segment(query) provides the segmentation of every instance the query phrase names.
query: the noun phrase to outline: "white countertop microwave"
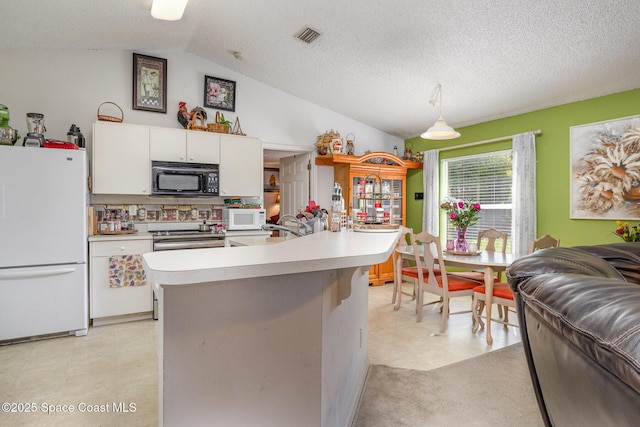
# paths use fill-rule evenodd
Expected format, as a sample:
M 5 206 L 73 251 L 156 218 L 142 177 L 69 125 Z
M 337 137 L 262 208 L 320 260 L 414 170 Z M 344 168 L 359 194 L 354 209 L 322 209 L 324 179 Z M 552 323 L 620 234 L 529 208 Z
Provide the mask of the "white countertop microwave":
M 266 209 L 260 209 L 226 208 L 223 211 L 223 222 L 227 230 L 259 230 L 266 222 Z

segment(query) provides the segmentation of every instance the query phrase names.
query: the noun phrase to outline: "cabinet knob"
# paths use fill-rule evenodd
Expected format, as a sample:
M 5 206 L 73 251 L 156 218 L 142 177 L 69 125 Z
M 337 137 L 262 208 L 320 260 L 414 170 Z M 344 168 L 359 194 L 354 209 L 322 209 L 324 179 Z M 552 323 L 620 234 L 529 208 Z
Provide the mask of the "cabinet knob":
M 122 251 L 126 250 L 125 249 L 125 246 L 121 246 L 120 249 Z
M 180 161 L 181 160 L 184 160 L 186 158 L 183 156 L 179 156 Z

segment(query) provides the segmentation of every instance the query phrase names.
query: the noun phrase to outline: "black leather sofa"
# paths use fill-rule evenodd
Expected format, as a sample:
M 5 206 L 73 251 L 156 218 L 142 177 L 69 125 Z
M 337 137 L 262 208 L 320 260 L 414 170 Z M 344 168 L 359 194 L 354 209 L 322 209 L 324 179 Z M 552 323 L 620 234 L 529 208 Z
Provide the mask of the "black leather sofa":
M 544 249 L 518 259 L 507 270 L 507 279 L 515 295 L 522 338 L 528 365 L 541 414 L 546 426 L 640 426 L 640 243 L 624 243 Z

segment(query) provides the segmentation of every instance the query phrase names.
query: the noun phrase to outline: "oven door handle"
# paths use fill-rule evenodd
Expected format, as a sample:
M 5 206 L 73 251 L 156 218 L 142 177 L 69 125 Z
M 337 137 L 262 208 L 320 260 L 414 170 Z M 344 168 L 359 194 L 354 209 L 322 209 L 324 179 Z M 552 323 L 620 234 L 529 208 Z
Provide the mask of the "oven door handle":
M 224 240 L 212 240 L 207 241 L 202 241 L 196 242 L 192 241 L 186 242 L 172 242 L 168 241 L 164 242 L 154 242 L 153 247 L 153 251 L 173 250 L 184 249 L 216 248 L 224 247 Z

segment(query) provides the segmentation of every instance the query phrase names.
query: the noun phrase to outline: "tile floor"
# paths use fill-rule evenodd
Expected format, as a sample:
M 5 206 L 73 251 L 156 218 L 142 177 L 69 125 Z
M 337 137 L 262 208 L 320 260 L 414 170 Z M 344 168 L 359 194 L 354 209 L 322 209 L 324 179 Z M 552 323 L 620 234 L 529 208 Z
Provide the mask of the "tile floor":
M 134 322 L 90 328 L 86 337 L 66 337 L 4 346 L 0 346 L 0 403 L 9 402 L 36 410 L 30 413 L 11 413 L 0 409 L 0 426 L 156 426 L 158 418 L 157 385 L 157 322 L 150 320 Z M 497 349 L 520 341 L 519 330 L 513 327 L 505 329 L 500 325 L 493 327 L 494 343 L 491 347 L 486 345 L 484 333 L 472 334 L 470 313 L 450 316 L 447 332 L 441 335 L 432 335 L 438 331 L 440 319 L 439 311 L 427 309 L 422 323 L 415 323 L 414 306 L 406 296 L 399 311 L 394 311 L 391 302 L 392 284 L 369 288 L 369 354 L 371 363 L 422 370 L 428 370 Z M 470 298 L 460 298 L 454 304 L 454 310 L 470 307 Z M 63 412 L 64 407 L 54 405 L 74 405 L 74 412 Z M 117 409 L 129 408 L 128 404 L 136 404 L 126 412 Z M 53 413 L 47 414 L 44 410 L 50 407 Z

